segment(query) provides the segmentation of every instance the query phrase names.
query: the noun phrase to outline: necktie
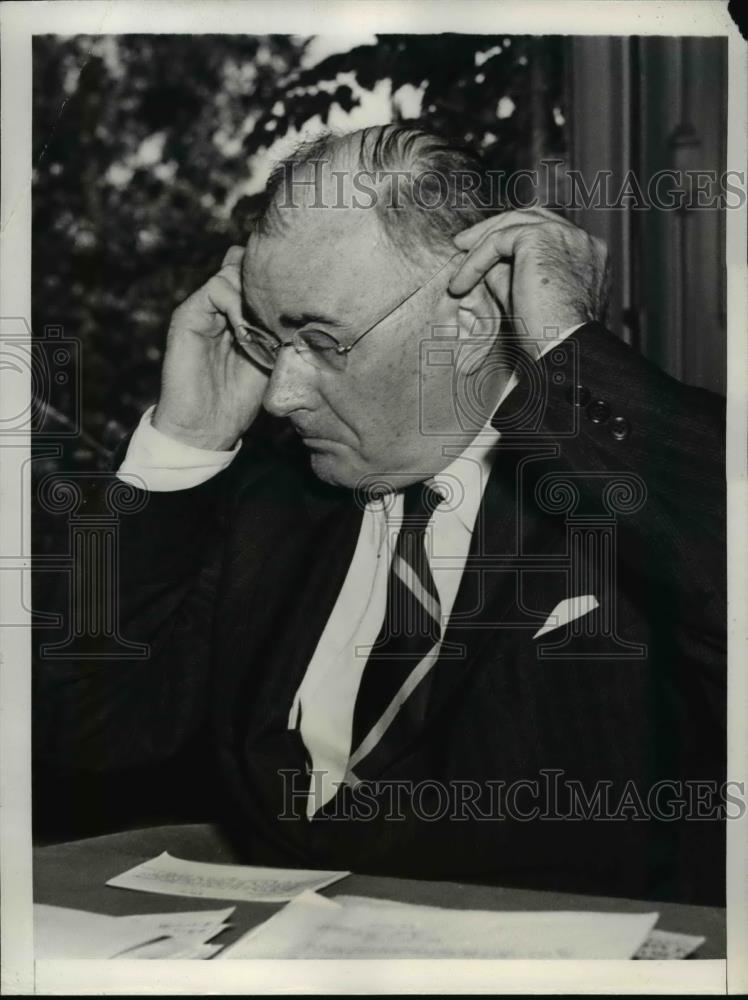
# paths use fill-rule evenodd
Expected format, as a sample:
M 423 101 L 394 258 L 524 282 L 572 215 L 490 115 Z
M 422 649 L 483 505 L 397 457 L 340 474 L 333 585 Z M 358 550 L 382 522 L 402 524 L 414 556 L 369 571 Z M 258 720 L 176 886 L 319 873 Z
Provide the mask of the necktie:
M 378 636 L 367 658 L 354 708 L 352 752 L 349 767 L 359 779 L 367 772 L 367 760 L 397 717 L 397 723 L 402 735 L 414 735 L 421 723 L 420 712 L 423 706 L 412 695 L 438 649 L 442 634 L 439 598 L 429 564 L 426 542 L 429 519 L 443 498 L 435 491 L 421 482 L 403 491 L 403 519 L 397 539 L 389 573 L 385 616 Z

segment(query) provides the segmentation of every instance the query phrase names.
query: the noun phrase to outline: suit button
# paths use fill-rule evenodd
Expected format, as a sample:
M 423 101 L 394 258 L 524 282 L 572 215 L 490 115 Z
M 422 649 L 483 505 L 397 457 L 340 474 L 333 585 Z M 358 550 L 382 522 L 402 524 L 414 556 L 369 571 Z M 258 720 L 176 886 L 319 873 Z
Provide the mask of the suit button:
M 598 399 L 591 402 L 587 408 L 587 416 L 590 421 L 597 424 L 602 424 L 606 422 L 610 416 L 610 407 L 604 400 Z
M 573 405 L 579 407 L 585 406 L 589 403 L 591 395 L 589 390 L 583 385 L 575 385 L 568 390 L 567 395 L 567 400 Z
M 612 437 L 618 441 L 624 441 L 628 436 L 631 429 L 629 421 L 625 418 L 620 416 L 616 416 L 611 419 L 608 429 Z

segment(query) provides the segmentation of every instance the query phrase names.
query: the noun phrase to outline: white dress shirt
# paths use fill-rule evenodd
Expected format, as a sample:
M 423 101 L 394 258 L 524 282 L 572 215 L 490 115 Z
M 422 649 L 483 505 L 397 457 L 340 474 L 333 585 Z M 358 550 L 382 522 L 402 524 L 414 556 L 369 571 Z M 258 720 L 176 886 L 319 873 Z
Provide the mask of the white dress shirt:
M 403 495 L 397 494 L 383 500 L 371 500 L 364 509 L 358 540 L 347 576 L 290 708 L 288 728 L 299 728 L 314 771 L 306 813 L 310 817 L 333 797 L 348 770 L 351 747 L 354 706 L 369 649 L 374 643 L 384 620 L 390 564 L 402 516 Z M 476 519 L 500 434 L 487 423 L 468 447 L 429 482 L 447 498 L 437 508 L 430 521 L 430 565 L 440 602 L 443 630 L 447 624 L 461 580 Z M 173 491 L 199 485 L 228 466 L 239 450 L 240 442 L 232 451 L 210 451 L 189 446 L 164 435 L 151 425 L 152 406 L 144 415 L 131 440 L 118 475 L 135 474 L 143 480 L 150 491 Z M 497 405 L 501 404 L 517 383 L 513 376 Z M 574 327 L 564 332 L 564 338 L 578 328 Z
M 352 562 L 339 596 L 297 692 L 289 716 L 289 728 L 298 727 L 311 758 L 313 775 L 307 810 L 309 817 L 331 799 L 346 775 L 350 756 L 355 702 L 367 658 L 384 622 L 390 566 L 403 516 L 403 495 L 399 493 L 382 500 L 372 500 L 366 505 Z M 466 562 L 476 518 L 491 467 L 493 451 L 500 434 L 488 426 L 466 450 L 428 483 L 446 498 L 436 509 L 429 522 L 429 562 L 441 606 L 442 633 L 450 616 Z M 426 670 L 437 660 L 438 651 L 429 658 Z

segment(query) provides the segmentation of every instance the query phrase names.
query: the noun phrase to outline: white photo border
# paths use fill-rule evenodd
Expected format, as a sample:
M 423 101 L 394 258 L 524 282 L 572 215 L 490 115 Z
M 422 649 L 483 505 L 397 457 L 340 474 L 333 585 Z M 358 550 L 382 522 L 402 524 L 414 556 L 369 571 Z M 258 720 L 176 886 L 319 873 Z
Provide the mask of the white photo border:
M 737 993 L 748 991 L 748 815 L 728 823 L 727 961 L 643 962 L 323 961 L 207 963 L 110 961 L 34 961 L 32 907 L 30 638 L 28 629 L 0 627 L 0 803 L 0 865 L 2 869 L 2 993 L 92 994 L 459 993 Z M 727 168 L 745 172 L 748 161 L 748 49 L 728 14 L 726 3 L 703 0 L 611 3 L 607 0 L 462 1 L 458 4 L 430 0 L 173 0 L 62 0 L 53 4 L 11 0 L 2 4 L 2 215 L 0 295 L 2 317 L 31 317 L 31 43 L 33 34 L 183 33 L 337 35 L 371 32 L 442 32 L 524 34 L 727 36 L 729 81 Z M 748 562 L 746 444 L 748 440 L 748 207 L 727 211 L 728 388 L 729 692 L 728 775 L 748 785 Z M 30 515 L 20 502 L 27 495 L 17 469 L 28 469 L 29 442 L 20 440 L 0 448 L 0 495 L 4 509 L 0 530 L 0 558 L 15 551 L 13 532 L 21 522 L 26 537 Z M 28 407 L 30 390 L 0 373 L 0 417 Z M 0 609 L 22 579 L 28 608 L 29 572 L 19 567 L 0 573 Z

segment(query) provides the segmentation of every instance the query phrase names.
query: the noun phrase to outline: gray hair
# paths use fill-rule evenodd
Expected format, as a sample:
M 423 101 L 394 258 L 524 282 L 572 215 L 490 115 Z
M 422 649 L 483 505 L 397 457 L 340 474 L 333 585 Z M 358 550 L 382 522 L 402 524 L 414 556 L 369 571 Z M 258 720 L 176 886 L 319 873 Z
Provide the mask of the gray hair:
M 261 234 L 279 230 L 289 218 L 286 210 L 294 206 L 293 197 L 288 204 L 289 185 L 298 169 L 345 160 L 351 169 L 370 176 L 374 192 L 379 195 L 370 206 L 375 209 L 390 241 L 404 256 L 415 262 L 423 260 L 424 250 L 438 252 L 448 247 L 457 233 L 480 221 L 493 211 L 489 200 L 486 204 L 487 174 L 479 155 L 462 143 L 413 126 L 392 124 L 365 128 L 341 135 L 327 133 L 299 145 L 296 150 L 273 169 L 266 187 L 262 206 L 253 226 Z M 383 187 L 388 178 L 397 182 L 396 196 L 383 197 Z

